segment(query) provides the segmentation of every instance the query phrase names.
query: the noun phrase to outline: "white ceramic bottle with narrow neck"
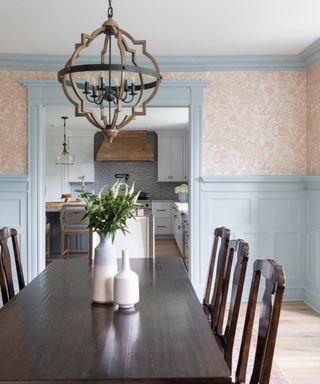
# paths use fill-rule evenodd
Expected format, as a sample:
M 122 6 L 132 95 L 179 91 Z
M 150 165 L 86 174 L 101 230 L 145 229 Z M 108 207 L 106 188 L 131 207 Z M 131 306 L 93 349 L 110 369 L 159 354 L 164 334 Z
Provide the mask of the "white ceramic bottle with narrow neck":
M 133 272 L 130 266 L 129 251 L 127 250 L 122 250 L 122 268 L 120 272 L 115 276 L 114 281 L 114 301 L 118 304 L 120 308 L 126 309 L 131 308 L 137 303 L 139 302 L 139 279 L 137 273 Z
M 111 235 L 107 234 L 99 233 L 100 241 L 98 245 L 95 249 L 94 263 L 93 268 L 92 295 L 92 301 L 96 303 L 105 304 L 109 304 L 114 302 L 114 276 L 118 273 L 117 267 L 117 263 L 116 250 L 112 243 Z

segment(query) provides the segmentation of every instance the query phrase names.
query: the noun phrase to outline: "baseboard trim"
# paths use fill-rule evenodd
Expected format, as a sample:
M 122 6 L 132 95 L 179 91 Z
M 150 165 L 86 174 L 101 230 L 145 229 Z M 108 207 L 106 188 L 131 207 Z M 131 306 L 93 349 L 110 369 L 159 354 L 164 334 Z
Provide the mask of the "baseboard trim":
M 320 313 L 320 302 L 318 297 L 313 293 L 309 290 L 305 288 L 304 290 L 303 301 L 310 307 L 318 313 Z

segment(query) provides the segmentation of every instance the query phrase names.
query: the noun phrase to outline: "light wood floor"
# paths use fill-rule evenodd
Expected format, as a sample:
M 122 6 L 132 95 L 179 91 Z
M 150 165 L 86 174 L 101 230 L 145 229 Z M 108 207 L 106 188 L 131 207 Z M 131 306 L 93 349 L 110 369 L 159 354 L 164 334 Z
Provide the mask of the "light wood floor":
M 283 302 L 274 358 L 274 360 L 280 368 L 291 384 L 320 384 L 320 315 L 314 311 L 303 302 Z M 238 326 L 240 332 L 242 333 L 241 329 L 244 322 L 246 304 L 242 304 L 241 309 Z M 255 325 L 258 323 L 256 318 Z
M 289 380 L 291 384 L 320 384 L 320 315 L 302 302 L 287 302 L 283 304 L 275 354 L 275 359 L 282 370 Z
M 155 244 L 155 255 L 156 257 L 175 256 L 181 256 L 180 253 L 179 249 L 174 239 L 162 239 L 160 240 L 156 239 Z

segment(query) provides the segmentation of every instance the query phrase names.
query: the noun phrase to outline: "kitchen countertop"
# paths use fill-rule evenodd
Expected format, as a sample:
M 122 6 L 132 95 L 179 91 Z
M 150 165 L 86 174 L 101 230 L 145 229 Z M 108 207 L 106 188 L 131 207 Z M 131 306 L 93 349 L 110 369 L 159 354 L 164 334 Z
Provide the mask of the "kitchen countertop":
M 68 201 L 67 203 L 63 202 L 46 202 L 46 212 L 60 212 L 63 205 L 66 204 L 82 204 L 84 203 L 80 201 L 76 201 L 74 200 L 72 201 Z
M 178 211 L 187 216 L 188 216 L 188 205 L 190 204 L 186 203 L 174 202 L 174 206 L 178 209 Z

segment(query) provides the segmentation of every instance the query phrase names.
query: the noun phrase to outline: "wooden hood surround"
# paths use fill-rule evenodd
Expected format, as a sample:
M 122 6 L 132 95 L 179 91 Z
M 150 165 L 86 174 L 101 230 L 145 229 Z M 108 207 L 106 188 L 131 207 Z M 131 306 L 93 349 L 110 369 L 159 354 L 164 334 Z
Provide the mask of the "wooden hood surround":
M 137 162 L 154 161 L 154 155 L 148 140 L 146 131 L 120 131 L 116 138 L 110 144 L 107 138 L 104 139 L 96 155 L 96 161 L 101 162 L 111 161 L 116 162 L 120 162 L 124 161 L 131 162 Z

